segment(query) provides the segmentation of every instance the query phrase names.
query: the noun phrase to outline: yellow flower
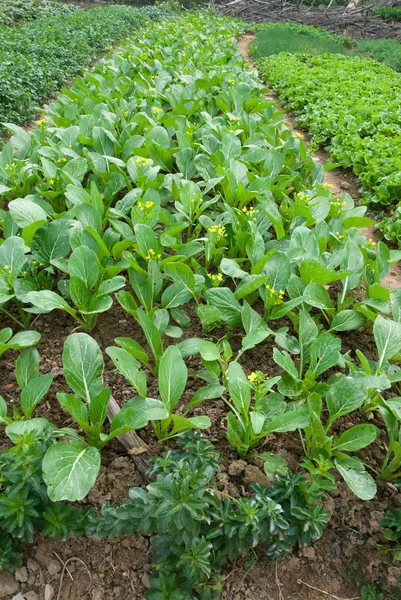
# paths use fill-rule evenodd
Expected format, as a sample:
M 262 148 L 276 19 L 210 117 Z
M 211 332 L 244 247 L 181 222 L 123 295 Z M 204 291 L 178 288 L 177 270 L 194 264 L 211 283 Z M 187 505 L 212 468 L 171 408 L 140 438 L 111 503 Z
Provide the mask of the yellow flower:
M 208 232 L 214 234 L 220 235 L 220 236 L 224 235 L 225 231 L 225 226 L 213 225 L 212 226 L 208 228 Z
M 54 179 L 50 179 L 49 181 L 50 185 L 53 185 L 54 183 Z
M 149 209 L 153 207 L 154 206 L 154 202 L 150 201 L 146 201 L 145 206 L 145 208 Z
M 212 281 L 218 283 L 222 281 L 223 277 L 224 276 L 220 273 L 216 273 L 218 274 L 210 274 L 209 276 Z
M 7 270 L 11 269 L 10 268 L 10 266 L 8 265 L 4 265 L 4 269 Z
M 229 78 L 228 83 L 233 84 L 235 83 L 235 79 L 230 79 Z
M 41 120 L 37 120 L 36 123 L 37 125 L 42 126 L 45 124 L 46 124 L 46 119 L 39 119 Z
M 330 190 L 333 188 L 333 185 L 328 183 L 324 183 L 323 186 L 325 189 Z
M 254 382 L 257 378 L 257 372 L 253 372 L 249 375 L 248 376 L 248 380 L 252 382 Z
M 304 135 L 299 132 L 296 132 L 295 134 L 297 138 L 302 139 L 304 139 Z

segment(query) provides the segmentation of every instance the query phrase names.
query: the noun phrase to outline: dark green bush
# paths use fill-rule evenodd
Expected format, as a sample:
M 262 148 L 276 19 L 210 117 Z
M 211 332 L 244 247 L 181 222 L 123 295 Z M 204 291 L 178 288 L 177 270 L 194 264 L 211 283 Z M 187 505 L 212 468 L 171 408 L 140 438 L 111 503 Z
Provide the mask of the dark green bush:
M 59 89 L 70 78 L 76 75 L 109 45 L 115 44 L 127 36 L 149 19 L 156 19 L 166 14 L 161 8 L 149 7 L 142 9 L 120 6 L 97 8 L 57 17 L 43 19 L 15 28 L 0 27 L 0 123 L 11 122 L 19 124 L 29 121 L 38 111 L 39 106 L 45 98 Z
M 46 17 L 74 13 L 80 9 L 75 6 L 63 4 L 54 0 L 0 0 L 0 24 L 10 26 L 19 24 L 26 21 L 30 21 Z

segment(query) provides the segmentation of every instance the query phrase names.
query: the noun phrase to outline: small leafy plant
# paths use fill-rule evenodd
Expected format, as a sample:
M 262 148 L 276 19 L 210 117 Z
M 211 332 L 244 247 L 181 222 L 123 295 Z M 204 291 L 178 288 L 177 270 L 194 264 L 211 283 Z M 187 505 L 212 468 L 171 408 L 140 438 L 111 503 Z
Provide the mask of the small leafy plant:
M 219 455 L 201 435 L 192 432 L 180 438 L 181 449 L 166 452 L 164 456 L 155 460 L 150 472 L 157 479 L 144 489 L 135 487 L 130 490 L 130 499 L 120 507 L 103 506 L 100 514 L 91 516 L 89 532 L 100 537 L 118 537 L 139 531 L 144 534 L 156 533 L 152 543 L 156 551 L 154 558 L 155 573 L 151 578 L 151 589 L 145 596 L 153 600 L 172 598 L 183 599 L 216 599 L 220 597 L 223 568 L 228 561 L 249 557 L 252 549 L 260 545 L 270 557 L 281 557 L 295 545 L 305 546 L 321 536 L 327 523 L 328 514 L 321 509 L 322 491 L 313 483 L 309 482 L 300 475 L 289 472 L 277 478 L 270 487 L 255 485 L 252 495 L 237 500 L 226 497 L 215 488 L 215 476 L 219 469 L 218 463 Z

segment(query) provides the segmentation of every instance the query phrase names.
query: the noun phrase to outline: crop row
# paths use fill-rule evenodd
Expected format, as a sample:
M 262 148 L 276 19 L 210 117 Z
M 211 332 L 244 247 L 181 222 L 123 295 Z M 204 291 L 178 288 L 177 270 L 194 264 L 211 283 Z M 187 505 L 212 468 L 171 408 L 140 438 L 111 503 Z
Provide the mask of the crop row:
M 116 370 L 126 378 L 134 395 L 105 427 L 112 390 L 104 386 L 104 352 L 87 332 L 72 333 L 63 346 L 64 391 L 56 399 L 77 426 L 64 429 L 40 416 L 40 402 L 52 388 L 52 374 L 42 374 L 36 345 L 40 335 L 32 329 L 13 335 L 10 327 L 0 331 L 0 354 L 21 349 L 14 369 L 21 399 L 12 414 L 6 400 L 0 399 L 0 417 L 12 447 L 1 455 L 0 529 L 5 537 L 0 560 L 8 568 L 20 559 L 18 540 L 31 541 L 35 530 L 66 538 L 71 531 L 112 537 L 139 531 L 154 534 L 156 572 L 148 598 L 218 598 L 220 573 L 226 562 L 261 542 L 269 556 L 279 556 L 320 536 L 328 519 L 320 503 L 325 490 L 334 489 L 340 476 L 357 496 L 368 501 L 375 495 L 376 485 L 357 452 L 385 434 L 389 450 L 378 468 L 383 479 L 392 481 L 401 477 L 400 400 L 396 396 L 401 370 L 395 362 L 401 351 L 401 293 L 388 291 L 381 282 L 401 253 L 367 240 L 358 229 L 373 223 L 348 195 L 334 197 L 301 139 L 293 135 L 258 80 L 238 55 L 236 38 L 246 26 L 207 13 L 149 26 L 61 93 L 32 132 L 9 125 L 13 136 L 0 155 L 0 188 L 4 201 L 0 219 L 0 310 L 8 324 L 15 320 L 22 329 L 33 326 L 38 315 L 62 310 L 86 332 L 102 326 L 102 315 L 117 301 L 137 325 L 138 339 L 120 337 L 106 351 Z M 250 498 L 222 501 L 213 488 L 219 458 L 204 438 L 187 432 L 212 426 L 204 404 L 221 398 L 227 407 L 227 440 L 240 457 L 249 458 L 268 435 L 299 431 L 308 478 L 290 472 L 284 458 L 271 452 L 260 453 L 267 475 L 276 479 L 270 488 L 257 487 Z M 169 452 L 152 467 L 158 478 L 145 489 L 132 488 L 129 500 L 119 508 L 103 507 L 100 514 L 64 503 L 84 499 L 97 479 L 103 447 L 115 437 L 147 426 L 161 442 L 184 434 L 184 451 Z M 373 355 L 342 353 L 342 337 L 363 327 L 372 330 Z M 267 374 L 262 363 L 250 374 L 243 368 L 243 356 L 264 347 L 272 354 L 276 371 Z M 374 411 L 382 427 L 376 427 L 364 416 Z M 202 337 L 190 337 L 191 326 L 201 324 Z M 198 363 L 196 371 L 188 368 L 189 356 Z M 360 424 L 349 427 L 349 418 Z
M 0 27 L 0 135 L 5 133 L 3 124 L 9 122 L 21 124 L 28 121 L 38 113 L 39 107 L 45 98 L 61 88 L 68 79 L 76 75 L 100 53 L 129 35 L 146 21 L 159 18 L 166 13 L 163 9 L 152 7 L 140 10 L 130 7 L 116 6 L 86 10 L 45 18 L 17 27 Z
M 26 21 L 30 21 L 46 17 L 65 14 L 70 14 L 80 9 L 77 7 L 63 4 L 55 0 L 0 0 L 0 25 L 12 26 L 22 23 Z
M 282 54 L 259 62 L 259 67 L 262 75 L 276 89 L 286 105 L 298 114 L 300 124 L 309 129 L 318 144 L 328 143 L 331 154 L 342 166 L 352 168 L 364 186 L 366 198 L 380 204 L 391 204 L 401 200 L 401 189 L 399 156 L 401 148 L 399 102 L 401 79 L 393 70 L 368 59 L 336 55 L 308 56 Z M 336 72 L 336 78 L 327 78 L 327 72 Z

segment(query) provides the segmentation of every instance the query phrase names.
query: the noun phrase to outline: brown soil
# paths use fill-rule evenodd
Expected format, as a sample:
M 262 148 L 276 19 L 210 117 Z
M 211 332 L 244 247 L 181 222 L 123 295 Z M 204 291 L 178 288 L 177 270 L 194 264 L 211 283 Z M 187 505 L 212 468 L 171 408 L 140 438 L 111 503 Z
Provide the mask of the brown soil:
M 247 599 L 276 600 L 291 598 L 302 600 L 322 600 L 325 596 L 321 590 L 343 599 L 357 597 L 360 584 L 383 579 L 394 585 L 401 569 L 391 565 L 391 558 L 379 555 L 376 545 L 383 542 L 379 524 L 387 509 L 401 505 L 401 495 L 393 487 L 378 481 L 378 495 L 370 503 L 359 501 L 342 482 L 328 497 L 326 507 L 331 516 L 327 531 L 318 542 L 302 550 L 296 550 L 274 566 L 260 551 L 252 568 L 246 568 L 240 563 L 227 568 L 222 599 L 243 600 Z M 90 599 L 142 600 L 149 584 L 152 556 L 149 537 L 133 536 L 113 541 L 92 539 L 51 540 L 37 536 L 34 544 L 26 548 L 24 567 L 11 576 L 0 572 L 0 599 L 11 600 L 19 591 L 26 600 L 64 600 Z M 41 404 L 38 414 L 64 426 L 71 424 L 66 414 L 59 408 L 55 395 L 57 391 L 67 390 L 62 375 L 61 354 L 64 340 L 75 328 L 75 323 L 62 313 L 56 312 L 41 317 L 35 325 L 42 335 L 39 346 L 42 372 L 53 372 L 54 383 L 46 400 Z M 222 401 L 213 401 L 202 407 L 213 423 L 208 436 L 222 454 L 222 470 L 217 479 L 219 489 L 235 497 L 249 493 L 251 483 L 266 482 L 259 460 L 253 460 L 248 464 L 241 462 L 226 441 L 224 428 L 226 411 Z M 120 443 L 116 442 L 104 453 L 101 472 L 96 485 L 86 501 L 100 507 L 105 501 L 115 505 L 126 500 L 129 486 L 144 485 L 131 460 Z M 103 350 L 119 335 L 131 336 L 143 344 L 141 331 L 119 306 L 114 306 L 112 310 L 101 316 L 97 327 L 93 333 Z M 263 449 L 279 452 L 287 459 L 291 468 L 296 470 L 302 453 L 297 434 L 270 435 Z M 244 356 L 243 364 L 247 373 L 259 368 L 273 376 L 279 371 L 272 359 L 273 342 L 268 340 Z M 10 402 L 19 403 L 13 369 L 15 355 L 10 351 L 2 360 L 3 371 L 0 386 L 0 393 Z M 342 335 L 344 352 L 359 347 L 370 359 L 375 357 L 370 330 L 361 330 L 356 341 L 354 334 Z M 132 390 L 121 375 L 109 373 L 106 382 L 121 405 L 132 396 Z M 363 457 L 376 469 L 383 458 L 383 439 L 379 440 Z M 152 431 L 148 429 L 140 433 L 156 455 L 165 449 L 156 442 Z M 204 336 L 194 319 L 193 325 L 185 331 L 185 337 Z M 1 431 L 0 436 L 0 451 L 9 444 Z M 12 325 L 6 317 L 0 316 L 0 328 Z M 149 374 L 150 395 L 156 394 L 155 383 Z M 189 386 L 188 395 L 199 385 L 192 379 Z M 189 361 L 190 371 L 197 369 L 197 359 Z M 349 418 L 345 418 L 340 427 L 350 427 Z

